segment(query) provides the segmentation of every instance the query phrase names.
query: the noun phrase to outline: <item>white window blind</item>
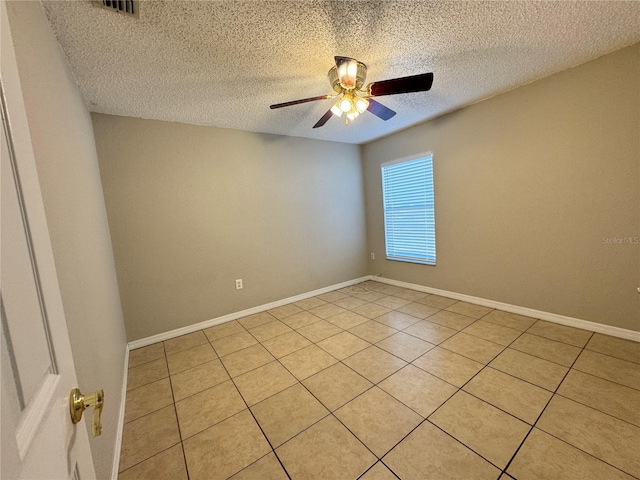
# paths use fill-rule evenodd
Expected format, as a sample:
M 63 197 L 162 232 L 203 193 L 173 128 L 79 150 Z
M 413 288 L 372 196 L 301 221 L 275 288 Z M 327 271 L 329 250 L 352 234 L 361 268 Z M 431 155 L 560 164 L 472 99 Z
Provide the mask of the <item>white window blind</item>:
M 434 197 L 432 157 L 430 153 L 420 157 L 383 164 L 381 168 L 382 178 L 386 248 L 387 259 L 417 263 L 436 265 Z

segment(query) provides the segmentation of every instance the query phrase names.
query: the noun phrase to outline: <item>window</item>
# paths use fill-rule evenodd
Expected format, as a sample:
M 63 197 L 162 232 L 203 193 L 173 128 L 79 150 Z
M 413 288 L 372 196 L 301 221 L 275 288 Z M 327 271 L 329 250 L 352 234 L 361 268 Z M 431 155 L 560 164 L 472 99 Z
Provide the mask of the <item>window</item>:
M 386 163 L 381 166 L 386 250 L 387 259 L 407 262 L 436 265 L 434 200 L 432 154 L 427 154 Z

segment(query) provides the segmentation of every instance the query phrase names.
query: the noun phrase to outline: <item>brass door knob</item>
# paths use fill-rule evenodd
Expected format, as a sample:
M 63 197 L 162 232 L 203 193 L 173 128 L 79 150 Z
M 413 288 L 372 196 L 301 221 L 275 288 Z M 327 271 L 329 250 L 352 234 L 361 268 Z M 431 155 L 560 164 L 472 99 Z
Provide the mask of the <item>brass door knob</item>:
M 77 387 L 71 391 L 69 404 L 72 422 L 75 424 L 79 422 L 85 409 L 92 406 L 94 407 L 92 419 L 92 433 L 95 438 L 100 435 L 102 430 L 101 421 L 101 416 L 104 400 L 104 393 L 102 389 L 87 395 L 83 395 Z

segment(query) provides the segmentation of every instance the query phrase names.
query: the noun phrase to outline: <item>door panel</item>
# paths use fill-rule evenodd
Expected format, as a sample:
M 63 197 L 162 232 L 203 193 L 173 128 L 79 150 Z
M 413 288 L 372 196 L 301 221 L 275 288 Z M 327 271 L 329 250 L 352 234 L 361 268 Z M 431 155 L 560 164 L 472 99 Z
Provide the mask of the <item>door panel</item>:
M 95 478 L 85 420 L 73 425 L 69 410 L 69 393 L 77 384 L 75 371 L 44 211 L 8 21 L 5 2 L 0 2 L 1 35 L 0 106 L 2 115 L 0 179 L 1 218 L 0 225 L 0 302 L 2 317 L 0 336 L 2 388 L 0 427 L 2 446 L 0 472 L 3 479 L 46 479 Z

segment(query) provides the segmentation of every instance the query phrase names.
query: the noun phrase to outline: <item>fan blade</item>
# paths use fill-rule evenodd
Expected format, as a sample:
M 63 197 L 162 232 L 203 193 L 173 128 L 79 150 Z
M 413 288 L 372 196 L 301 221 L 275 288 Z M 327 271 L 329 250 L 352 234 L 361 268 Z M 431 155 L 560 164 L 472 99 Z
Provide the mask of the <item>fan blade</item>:
M 314 129 L 317 128 L 322 127 L 333 115 L 333 114 L 330 108 L 318 121 L 313 127 Z
M 291 101 L 272 105 L 270 105 L 270 109 L 275 109 L 294 105 L 311 102 L 321 100 L 327 99 L 332 97 L 332 95 L 324 95 L 320 96 Z
M 371 83 L 368 87 L 369 94 L 373 96 L 378 96 L 427 91 L 431 88 L 433 81 L 433 73 L 426 73 L 417 75 L 393 79 Z
M 396 115 L 396 112 L 376 101 L 371 98 L 368 99 L 369 104 L 367 110 L 380 118 L 385 121 L 389 120 L 391 118 Z

